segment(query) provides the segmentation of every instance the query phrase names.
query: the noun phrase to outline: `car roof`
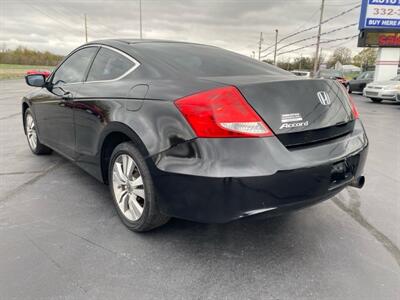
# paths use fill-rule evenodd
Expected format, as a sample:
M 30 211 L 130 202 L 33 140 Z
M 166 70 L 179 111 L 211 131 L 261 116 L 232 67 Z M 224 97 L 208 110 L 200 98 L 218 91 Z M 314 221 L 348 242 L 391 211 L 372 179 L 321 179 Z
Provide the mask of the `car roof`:
M 134 45 L 147 44 L 155 44 L 153 45 L 168 44 L 166 43 L 173 44 L 187 45 L 200 46 L 214 48 L 219 48 L 214 46 L 196 43 L 193 43 L 181 41 L 164 40 L 158 39 L 104 39 L 102 40 L 95 40 L 85 44 L 79 47 L 79 48 L 92 45 L 102 45 L 112 47 L 117 49 L 130 55 L 134 57 L 138 57 L 138 55 L 146 57 L 146 54 L 141 51 L 136 51 L 138 50 Z
M 210 46 L 204 44 L 196 43 L 181 41 L 166 40 L 158 39 L 105 39 L 101 40 L 95 40 L 88 43 L 86 44 L 102 44 L 106 45 L 115 44 L 122 44 L 131 45 L 135 44 L 152 43 L 171 43 L 184 44 L 199 45 Z

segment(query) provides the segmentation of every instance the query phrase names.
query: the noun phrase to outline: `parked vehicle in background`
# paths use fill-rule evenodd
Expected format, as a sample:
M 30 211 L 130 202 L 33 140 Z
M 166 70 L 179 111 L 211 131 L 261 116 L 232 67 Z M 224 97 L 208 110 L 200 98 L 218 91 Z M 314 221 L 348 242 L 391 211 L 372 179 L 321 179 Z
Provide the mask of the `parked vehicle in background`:
M 317 78 L 321 78 L 326 79 L 336 80 L 342 84 L 347 88 L 348 82 L 345 78 L 344 73 L 338 70 L 330 69 L 325 69 L 323 70 L 319 70 L 316 75 L 315 77 Z
M 400 75 L 398 75 L 392 79 L 388 81 L 374 82 L 367 84 L 363 92 L 363 96 L 370 98 L 373 102 L 378 103 L 384 100 L 395 101 L 397 100 L 397 96 L 400 91 Z
M 311 76 L 311 72 L 306 70 L 294 70 L 290 72 L 297 76 L 309 79 L 309 78 L 313 77 Z
M 42 75 L 46 78 L 48 78 L 51 74 L 51 72 L 46 70 L 43 71 L 39 70 L 28 70 L 26 73 L 26 75 L 31 75 L 38 74 Z
M 348 91 L 349 93 L 356 92 L 363 92 L 363 91 L 367 84 L 373 81 L 375 71 L 367 71 L 365 72 L 363 72 L 353 79 L 348 82 Z

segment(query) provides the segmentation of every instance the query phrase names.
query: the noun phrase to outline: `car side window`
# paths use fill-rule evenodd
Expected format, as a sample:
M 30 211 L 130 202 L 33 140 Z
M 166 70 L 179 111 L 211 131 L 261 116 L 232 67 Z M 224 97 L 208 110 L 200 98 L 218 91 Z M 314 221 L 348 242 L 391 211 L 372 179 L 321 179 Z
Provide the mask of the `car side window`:
M 62 64 L 56 71 L 52 79 L 52 83 L 55 84 L 60 83 L 67 84 L 71 83 L 82 82 L 84 79 L 85 74 L 90 62 L 97 51 L 98 47 L 87 47 L 77 51 L 67 58 Z
M 107 48 L 102 47 L 99 51 L 95 58 L 91 68 L 88 75 L 87 81 L 96 81 L 111 80 L 116 79 L 127 73 L 131 69 L 136 65 L 134 61 L 115 51 Z

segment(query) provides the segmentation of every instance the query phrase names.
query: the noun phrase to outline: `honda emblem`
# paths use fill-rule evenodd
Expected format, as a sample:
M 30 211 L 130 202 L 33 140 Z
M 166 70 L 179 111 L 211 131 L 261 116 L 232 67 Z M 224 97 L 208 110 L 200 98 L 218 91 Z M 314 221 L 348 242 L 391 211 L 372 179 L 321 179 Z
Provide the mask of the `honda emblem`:
M 331 100 L 329 94 L 327 92 L 323 91 L 319 91 L 317 94 L 319 100 L 322 105 L 326 106 L 331 104 Z

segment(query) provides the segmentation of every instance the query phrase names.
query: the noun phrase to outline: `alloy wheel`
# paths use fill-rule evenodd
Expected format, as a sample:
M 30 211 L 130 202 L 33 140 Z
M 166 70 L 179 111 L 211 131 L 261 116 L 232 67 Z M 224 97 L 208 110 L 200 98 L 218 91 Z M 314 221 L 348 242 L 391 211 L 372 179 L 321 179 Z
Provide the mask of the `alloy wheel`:
M 141 216 L 144 210 L 145 192 L 142 176 L 139 169 L 131 156 L 127 154 L 120 154 L 115 160 L 113 166 L 112 182 L 114 195 L 120 210 L 125 217 L 130 221 L 137 221 Z
M 37 136 L 35 123 L 33 118 L 31 114 L 28 113 L 26 117 L 26 132 L 29 144 L 33 151 L 34 150 L 37 148 Z

